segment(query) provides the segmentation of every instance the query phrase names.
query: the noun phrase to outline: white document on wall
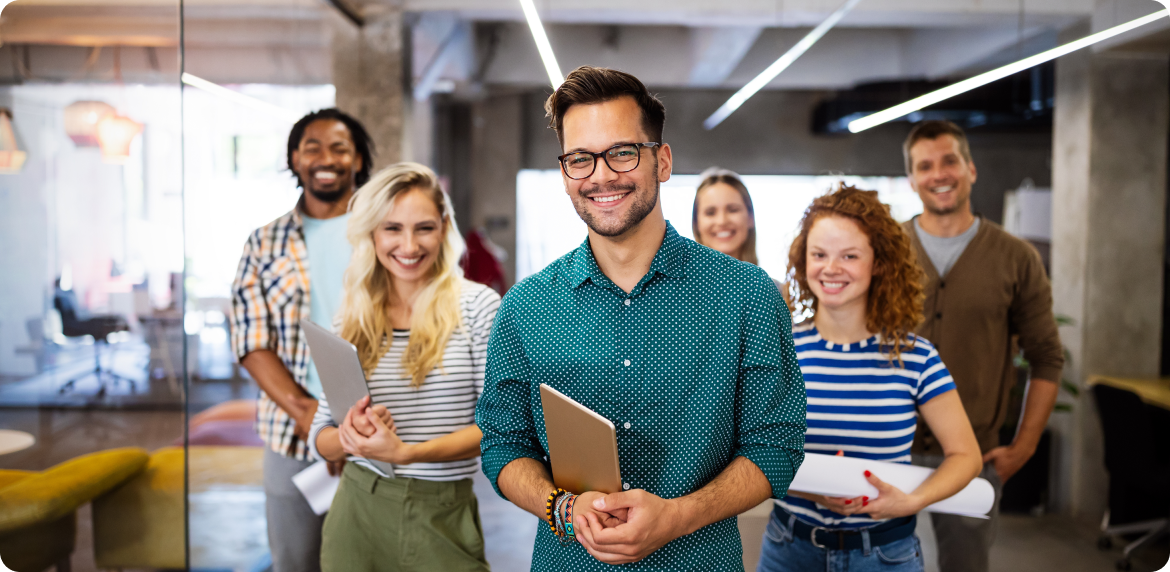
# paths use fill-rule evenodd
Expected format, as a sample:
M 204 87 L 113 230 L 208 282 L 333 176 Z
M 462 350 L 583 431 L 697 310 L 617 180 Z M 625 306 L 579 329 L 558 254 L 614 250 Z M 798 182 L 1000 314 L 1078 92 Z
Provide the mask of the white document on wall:
M 293 483 L 304 496 L 315 514 L 322 515 L 328 511 L 340 483 L 340 477 L 329 475 L 327 463 L 320 460 L 292 477 Z
M 806 453 L 803 462 L 789 487 L 793 491 L 837 497 L 878 496 L 878 490 L 865 479 L 864 472 L 869 470 L 880 479 L 907 493 L 913 491 L 935 471 L 928 468 L 902 464 L 848 457 Z M 994 503 L 994 489 L 986 479 L 976 478 L 953 496 L 928 506 L 924 511 L 952 514 L 980 518 L 986 518 Z

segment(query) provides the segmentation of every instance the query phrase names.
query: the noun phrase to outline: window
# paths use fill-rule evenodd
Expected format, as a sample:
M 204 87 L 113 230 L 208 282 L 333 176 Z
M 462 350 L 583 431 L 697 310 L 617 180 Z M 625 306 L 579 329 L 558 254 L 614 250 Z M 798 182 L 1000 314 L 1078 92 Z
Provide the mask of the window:
M 922 211 L 922 205 L 905 177 L 800 176 L 747 175 L 742 178 L 752 195 L 757 223 L 757 252 L 761 265 L 773 278 L 782 279 L 787 262 L 787 252 L 804 211 L 814 198 L 823 194 L 839 181 L 865 189 L 876 190 L 898 221 L 905 221 Z M 521 170 L 517 177 L 517 281 L 533 274 L 580 244 L 586 236 L 586 229 L 565 193 L 559 170 Z M 692 238 L 691 216 L 695 189 L 700 181 L 699 175 L 675 175 L 661 186 L 661 199 L 665 217 L 681 235 Z

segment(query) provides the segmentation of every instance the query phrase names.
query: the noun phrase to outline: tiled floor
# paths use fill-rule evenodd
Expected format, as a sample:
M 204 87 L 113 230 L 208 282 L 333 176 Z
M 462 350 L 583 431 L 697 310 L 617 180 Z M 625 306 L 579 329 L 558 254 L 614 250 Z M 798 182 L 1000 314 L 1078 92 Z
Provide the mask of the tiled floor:
M 43 469 L 83 453 L 118 446 L 139 446 L 152 450 L 170 444 L 181 435 L 182 417 L 178 412 L 5 409 L 0 410 L 0 428 L 24 430 L 38 436 L 38 443 L 28 450 L 0 457 L 0 468 Z M 992 569 L 997 572 L 1049 571 L 1074 572 L 1110 572 L 1121 549 L 1102 552 L 1097 550 L 1094 524 L 1073 521 L 1056 515 L 1039 517 L 1004 516 L 992 556 Z M 206 566 L 247 572 L 262 556 L 265 543 L 263 497 L 256 489 L 236 489 L 205 492 L 192 498 L 191 528 L 194 557 Z M 488 558 L 495 572 L 520 572 L 529 569 L 531 549 L 538 525 L 537 519 L 498 497 L 481 474 L 475 483 L 485 534 Z M 764 505 L 740 517 L 739 523 L 744 542 L 745 568 L 754 571 L 769 507 Z M 80 510 L 78 546 L 72 562 L 76 572 L 95 572 L 88 506 Z M 1170 554 L 1170 546 L 1165 541 L 1136 555 L 1133 571 L 1141 572 L 1161 569 Z M 933 534 L 920 518 L 920 531 L 929 572 L 937 572 Z
M 1122 555 L 1119 547 L 1105 552 L 1097 549 L 1097 529 L 1093 524 L 1074 520 L 1058 515 L 1035 517 L 1023 515 L 1003 515 L 991 556 L 991 570 L 995 572 L 1107 572 L 1115 570 L 1114 563 Z M 739 524 L 745 547 L 745 568 L 749 571 L 755 570 L 762 536 L 770 507 L 761 506 L 740 517 Z M 1149 572 L 1162 570 L 1170 556 L 1170 546 L 1164 538 L 1160 544 L 1135 553 L 1132 572 Z M 937 563 L 937 548 L 929 518 L 925 516 L 918 520 L 917 532 L 922 542 L 926 572 L 940 572 Z

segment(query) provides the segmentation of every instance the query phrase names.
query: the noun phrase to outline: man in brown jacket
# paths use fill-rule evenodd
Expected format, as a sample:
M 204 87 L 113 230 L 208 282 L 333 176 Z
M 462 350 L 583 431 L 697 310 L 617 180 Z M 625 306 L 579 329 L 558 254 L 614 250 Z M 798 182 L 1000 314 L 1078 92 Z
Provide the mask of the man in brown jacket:
M 934 344 L 951 373 L 982 450 L 985 465 L 982 475 L 994 485 L 997 499 L 989 520 L 938 514 L 931 515 L 939 548 L 939 565 L 942 572 L 988 571 L 1002 485 L 1033 455 L 1056 400 L 1064 356 L 1052 310 L 1051 288 L 1037 250 L 997 225 L 972 213 L 969 198 L 977 173 L 964 132 L 955 124 L 944 121 L 926 121 L 914 126 L 903 146 L 907 173 L 924 206 L 923 214 L 904 224 L 926 276 L 924 320 L 917 332 Z M 1013 441 L 1001 447 L 999 433 L 1006 420 L 1009 395 L 1017 380 L 1013 360 L 1013 336 L 1031 367 L 1024 407 Z M 916 463 L 936 467 L 942 460 L 942 450 L 928 430 L 920 424 L 914 450 Z

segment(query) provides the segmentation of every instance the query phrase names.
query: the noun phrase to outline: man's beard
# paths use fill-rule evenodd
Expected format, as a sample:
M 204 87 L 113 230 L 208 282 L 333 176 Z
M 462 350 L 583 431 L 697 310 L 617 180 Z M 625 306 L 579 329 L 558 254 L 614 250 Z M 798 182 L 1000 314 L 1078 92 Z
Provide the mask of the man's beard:
M 952 206 L 945 208 L 938 208 L 931 205 L 925 201 L 923 203 L 924 209 L 937 216 L 944 216 L 959 212 L 965 209 L 969 209 L 969 196 L 966 200 L 958 201 Z
M 612 224 L 602 226 L 603 222 L 595 219 L 587 207 L 592 200 L 580 192 L 573 197 L 574 206 L 580 217 L 592 231 L 601 236 L 610 237 L 620 236 L 643 221 L 654 208 L 658 201 L 660 184 L 655 177 L 653 193 L 638 193 L 638 188 L 636 184 L 607 186 L 606 191 L 625 191 L 634 195 L 634 201 L 621 219 Z
M 330 168 L 317 168 L 309 171 L 307 179 L 302 180 L 302 186 L 315 198 L 320 201 L 327 203 L 335 203 L 339 201 L 347 194 L 350 189 L 350 185 L 346 183 L 347 172 Z M 338 190 L 334 191 L 325 191 L 314 189 L 314 176 L 320 172 L 327 172 L 335 174 L 340 185 Z
M 341 189 L 334 191 L 321 191 L 309 188 L 309 191 L 317 200 L 328 203 L 335 203 L 341 200 L 349 189 Z
M 946 216 L 949 214 L 955 214 L 965 208 L 969 208 L 970 201 L 964 201 L 962 202 L 956 202 L 956 204 L 946 208 L 938 208 L 925 204 L 921 205 L 931 213 L 937 216 Z

